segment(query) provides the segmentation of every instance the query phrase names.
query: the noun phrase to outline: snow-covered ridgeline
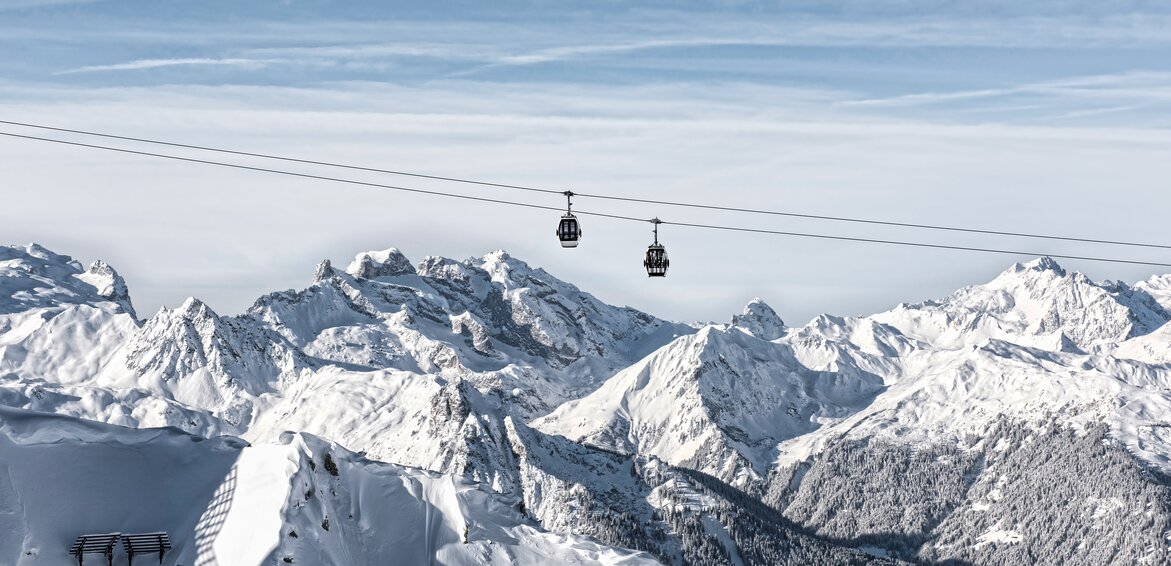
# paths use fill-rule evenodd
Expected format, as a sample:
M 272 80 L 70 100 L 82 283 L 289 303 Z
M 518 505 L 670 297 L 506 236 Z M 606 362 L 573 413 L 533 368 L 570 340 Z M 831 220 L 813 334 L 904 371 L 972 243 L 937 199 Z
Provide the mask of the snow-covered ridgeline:
M 822 440 L 844 431 L 928 435 L 952 429 L 973 430 L 1000 413 L 1026 417 L 1056 411 L 1076 421 L 1110 421 L 1137 454 L 1159 465 L 1169 460 L 1162 442 L 1150 442 L 1167 407 L 1168 312 L 1169 278 L 1160 276 L 1134 286 L 1090 281 L 1046 258 L 1013 266 L 987 284 L 968 287 L 943 300 L 904 305 L 863 319 L 820 316 L 803 327 L 789 328 L 766 304 L 756 299 L 730 324 L 700 331 L 605 303 L 500 251 L 464 262 L 428 257 L 416 267 L 395 249 L 359 254 L 344 272 L 322 263 L 309 288 L 263 296 L 244 316 L 222 317 L 194 298 L 138 323 L 122 278 L 102 262 L 85 272 L 69 258 L 34 246 L 3 249 L 6 301 L 0 312 L 0 359 L 6 402 L 134 426 L 175 425 L 197 433 L 228 432 L 269 439 L 285 428 L 318 432 L 391 460 L 465 471 L 470 465 L 447 440 L 485 436 L 500 444 L 499 420 L 509 414 L 534 419 L 537 428 L 608 449 L 651 454 L 737 482 L 759 479 L 778 457 L 782 463 L 810 456 Z M 496 425 L 433 425 L 436 437 L 418 436 L 419 418 L 431 418 L 437 396 L 455 391 L 488 399 Z M 388 442 L 397 435 L 411 435 L 417 442 Z
M 453 473 L 514 497 L 546 526 L 565 532 L 587 532 L 631 547 L 657 538 L 656 529 L 677 529 L 646 548 L 661 556 L 705 556 L 746 533 L 721 530 L 737 522 L 694 506 L 703 519 L 690 524 L 671 514 L 680 496 L 655 495 L 698 489 L 686 476 L 647 469 L 686 467 L 757 494 L 779 470 L 799 469 L 845 442 L 862 439 L 916 447 L 951 446 L 994 429 L 1005 418 L 1039 427 L 1108 425 L 1109 436 L 1145 463 L 1171 471 L 1171 314 L 1171 279 L 1163 275 L 1138 284 L 1096 283 L 1045 258 L 1013 266 L 987 284 L 965 288 L 944 299 L 904 305 L 866 318 L 820 316 L 800 327 L 789 327 L 764 301 L 754 300 L 728 324 L 694 328 L 605 303 L 500 251 L 464 262 L 432 257 L 414 265 L 395 249 L 359 254 L 344 271 L 322 262 L 307 289 L 267 294 L 242 316 L 221 316 L 196 299 L 137 321 L 124 283 L 112 268 L 98 262 L 87 272 L 69 258 L 32 246 L 0 251 L 0 404 L 70 415 L 134 427 L 173 426 L 201 435 L 236 434 L 258 443 L 279 442 L 288 429 L 334 440 L 373 459 Z M 697 540 L 677 530 L 694 527 L 705 533 Z M 802 498 L 798 473 L 788 498 Z

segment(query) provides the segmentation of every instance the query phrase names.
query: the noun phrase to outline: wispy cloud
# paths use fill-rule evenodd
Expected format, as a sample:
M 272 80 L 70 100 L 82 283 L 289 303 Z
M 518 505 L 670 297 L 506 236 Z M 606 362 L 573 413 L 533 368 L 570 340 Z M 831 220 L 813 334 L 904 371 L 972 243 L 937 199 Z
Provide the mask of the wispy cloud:
M 113 64 L 87 66 L 58 72 L 54 74 L 61 75 L 83 73 L 140 70 L 180 66 L 223 66 L 249 68 L 261 68 L 282 61 L 273 59 L 225 58 L 180 58 L 176 59 L 143 59 Z
M 784 42 L 775 40 L 722 38 L 686 38 L 682 39 L 654 40 L 627 43 L 586 45 L 573 45 L 539 50 L 529 53 L 499 57 L 495 63 L 503 65 L 528 65 L 556 61 L 585 56 L 626 53 L 658 49 L 727 46 L 756 46 L 783 45 Z
M 1041 122 L 1048 121 L 1057 121 L 1068 120 L 1072 118 L 1078 118 L 1133 111 L 1141 109 L 1141 106 L 1128 105 L 1130 106 L 1118 106 L 1102 108 L 1098 108 L 1068 112 L 1064 114 L 1039 118 L 1035 121 Z
M 1114 74 L 1079 76 L 1047 81 L 1032 82 L 1010 87 L 933 92 L 912 93 L 888 97 L 847 100 L 842 103 L 848 106 L 891 107 L 928 105 L 1022 95 L 1042 95 L 1085 98 L 1145 99 L 1157 101 L 1171 102 L 1171 73 L 1157 72 L 1125 72 Z
M 924 104 L 931 104 L 994 97 L 1024 92 L 1028 87 L 1015 87 L 1011 88 L 963 90 L 943 92 L 928 92 L 905 94 L 888 97 L 862 99 L 846 101 L 842 104 L 857 106 L 912 106 Z
M 55 6 L 71 4 L 86 4 L 98 2 L 103 0 L 0 0 L 0 11 L 11 10 L 17 10 Z
M 448 77 L 458 77 L 471 75 L 494 68 L 533 65 L 599 56 L 628 54 L 648 50 L 727 46 L 779 46 L 785 43 L 768 40 L 693 38 L 656 40 L 620 43 L 598 44 L 580 44 L 536 49 L 526 52 L 498 55 L 484 58 L 485 64 L 469 69 L 450 73 Z
M 451 59 L 485 60 L 500 56 L 498 48 L 485 45 L 466 43 L 375 43 L 256 48 L 245 50 L 245 54 L 251 56 L 274 56 L 282 58 L 318 58 L 363 59 L 402 56 Z
M 1171 17 L 1155 15 L 1141 18 L 1107 17 L 1091 21 L 1080 18 L 1030 18 L 1007 21 L 992 19 L 955 20 L 936 18 L 842 22 L 804 17 L 773 21 L 759 21 L 723 16 L 700 22 L 683 15 L 654 23 L 593 33 L 588 27 L 548 28 L 533 26 L 520 35 L 495 23 L 452 22 L 445 25 L 437 22 L 418 24 L 416 29 L 401 29 L 402 41 L 391 43 L 360 43 L 372 31 L 364 25 L 353 28 L 354 43 L 251 49 L 245 53 L 262 56 L 361 58 L 407 56 L 484 62 L 496 66 L 521 66 L 599 56 L 630 54 L 644 51 L 712 47 L 1043 47 L 1104 45 L 1171 44 Z M 420 38 L 447 35 L 460 38 L 458 42 L 444 43 Z M 293 35 L 309 42 L 319 40 L 312 29 Z M 337 31 L 330 28 L 329 37 L 337 37 Z M 658 39 L 644 40 L 635 37 L 653 37 Z
M 252 56 L 275 56 L 293 59 L 313 59 L 332 58 L 342 60 L 367 59 L 403 56 L 483 63 L 493 66 L 522 66 L 602 55 L 625 54 L 648 50 L 727 46 L 788 46 L 788 41 L 782 39 L 720 38 L 692 37 L 685 38 L 639 41 L 619 41 L 608 43 L 575 43 L 553 46 L 538 46 L 519 44 L 460 43 L 450 44 L 424 43 L 420 44 L 392 43 L 265 48 L 246 50 L 246 54 Z M 530 39 L 530 43 L 549 40 Z

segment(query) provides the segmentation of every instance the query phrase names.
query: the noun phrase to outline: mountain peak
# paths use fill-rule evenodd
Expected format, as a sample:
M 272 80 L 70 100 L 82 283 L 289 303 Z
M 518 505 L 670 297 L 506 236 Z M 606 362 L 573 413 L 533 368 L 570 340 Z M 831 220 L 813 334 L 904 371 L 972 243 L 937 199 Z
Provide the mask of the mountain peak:
M 81 272 L 81 266 L 72 257 L 54 252 L 36 243 L 30 243 L 24 246 L 5 246 L 8 253 L 3 255 L 0 259 L 15 259 L 21 256 L 29 257 L 39 259 L 49 263 L 68 265 L 74 267 Z
M 170 311 L 171 315 L 180 319 L 191 321 L 206 319 L 217 319 L 218 315 L 205 303 L 199 299 L 192 297 L 188 297 L 180 306 L 175 309 Z M 168 310 L 164 308 L 163 311 Z
M 1139 283 L 1135 285 L 1135 289 L 1141 289 L 1150 295 L 1166 309 L 1171 310 L 1171 274 L 1165 274 L 1163 275 L 1156 275 L 1145 281 Z
M 1063 277 L 1067 274 L 1066 270 L 1050 257 L 1043 256 L 1023 264 L 1014 264 L 1010 271 L 1017 273 L 1028 271 L 1033 271 L 1042 272 L 1047 271 Z
M 785 329 L 785 323 L 773 309 L 760 298 L 755 298 L 746 305 L 741 314 L 732 316 L 732 325 L 747 331 L 759 338 L 771 341 L 783 336 Z
M 536 271 L 528 263 L 509 254 L 503 250 L 497 250 L 480 257 L 478 267 L 487 272 L 492 280 L 498 283 L 508 284 L 509 280 L 523 281 L 523 277 L 514 279 L 513 273 L 522 275 Z M 475 263 L 474 259 L 471 263 Z
M 28 245 L 0 246 L 0 298 L 0 303 L 12 303 L 8 306 L 0 305 L 0 312 L 6 309 L 22 310 L 35 307 L 54 308 L 69 305 L 84 305 L 97 306 L 103 303 L 115 303 L 122 312 L 136 318 L 125 281 L 112 267 L 102 261 L 95 261 L 88 270 L 70 256 L 56 253 L 38 244 L 33 243 Z
M 1068 272 L 1048 256 L 1028 262 L 1015 264 L 987 284 L 965 287 L 942 300 L 904 306 L 896 311 L 875 315 L 872 319 L 894 326 L 906 335 L 949 347 L 976 344 L 992 339 L 1057 351 L 1081 351 L 1093 354 L 1108 350 L 1121 341 L 1151 332 L 1171 320 L 1171 315 L 1158 299 L 1142 287 L 1108 282 L 1098 283 L 1077 272 Z
M 530 268 L 529 264 L 521 259 L 515 257 L 503 250 L 497 250 L 484 255 L 478 260 L 472 260 L 473 263 L 477 263 L 483 268 L 489 271 L 495 266 L 506 266 L 511 269 L 519 267 L 526 268 Z
M 0 246 L 0 261 L 14 261 L 26 271 L 35 272 L 54 277 L 71 275 L 83 271 L 82 265 L 69 256 L 56 253 L 36 243 L 31 243 L 26 245 Z
M 113 267 L 101 260 L 96 260 L 91 264 L 86 272 L 78 275 L 77 277 L 93 286 L 97 291 L 97 295 L 119 304 L 133 317 L 137 318 L 129 295 L 129 291 L 124 279 Z
M 1067 284 L 1086 283 L 1093 284 L 1079 273 L 1073 273 L 1072 279 L 1066 270 L 1050 257 L 1044 256 L 1027 262 L 1014 264 L 1000 274 L 986 286 L 1009 291 L 1016 289 L 1031 292 L 1039 292 L 1044 289 L 1063 287 Z
M 334 275 L 334 271 L 330 259 L 324 259 L 316 266 L 313 282 L 318 283 L 327 279 Z
M 358 254 L 345 271 L 355 277 L 362 279 L 373 279 L 381 277 L 390 277 L 402 275 L 412 275 L 416 273 L 415 269 L 408 258 L 397 248 L 390 248 L 385 250 L 365 252 Z

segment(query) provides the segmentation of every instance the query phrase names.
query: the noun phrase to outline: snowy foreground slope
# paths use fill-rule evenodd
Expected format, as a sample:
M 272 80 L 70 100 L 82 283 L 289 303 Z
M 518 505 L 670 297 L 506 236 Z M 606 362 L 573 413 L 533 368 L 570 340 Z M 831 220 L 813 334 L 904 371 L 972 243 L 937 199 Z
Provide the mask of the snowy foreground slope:
M 241 316 L 222 316 L 195 298 L 139 320 L 124 281 L 103 262 L 87 268 L 36 245 L 0 248 L 0 404 L 9 446 L 67 454 L 74 445 L 101 462 L 131 453 L 188 454 L 231 454 L 229 468 L 255 475 L 273 526 L 256 540 L 255 561 L 288 556 L 312 564 L 381 564 L 389 552 L 435 554 L 438 563 L 507 563 L 546 553 L 546 563 L 656 560 L 670 564 L 778 564 L 895 562 L 1165 564 L 1171 527 L 1171 276 L 1135 284 L 1094 282 L 1045 258 L 1013 266 L 992 280 L 945 297 L 862 318 L 819 317 L 802 327 L 788 327 L 769 306 L 756 299 L 728 324 L 684 325 L 608 304 L 501 251 L 464 261 L 430 257 L 414 265 L 395 249 L 361 254 L 343 271 L 321 263 L 307 288 L 268 294 Z M 0 509 L 0 549 L 35 539 L 38 552 L 60 551 L 77 530 L 133 530 L 124 505 L 117 526 L 29 526 L 17 531 L 7 502 Z M 64 440 L 51 445 L 20 440 L 50 418 L 28 409 L 136 428 L 167 426 L 175 429 L 134 432 L 67 418 L 43 425 Z M 188 543 L 201 536 L 198 516 L 158 518 Z M 0 501 L 18 501 L 31 486 L 0 483 Z M 202 481 L 216 490 L 228 471 L 210 468 Z M 340 476 L 322 475 L 325 452 L 337 461 Z M 438 512 L 384 515 L 388 506 Z M 209 510 L 210 497 L 191 506 Z
M 509 501 L 458 478 L 366 460 L 329 442 L 309 435 L 289 433 L 273 444 L 251 446 L 230 436 L 207 440 L 172 429 L 134 430 L 54 415 L 0 408 L 0 564 L 63 564 L 72 561 L 62 542 L 82 533 L 170 531 L 177 544 L 165 564 L 271 564 L 279 561 L 308 564 L 368 564 L 393 562 L 407 564 L 654 564 L 652 557 L 607 547 L 578 537 L 550 534 L 524 518 Z

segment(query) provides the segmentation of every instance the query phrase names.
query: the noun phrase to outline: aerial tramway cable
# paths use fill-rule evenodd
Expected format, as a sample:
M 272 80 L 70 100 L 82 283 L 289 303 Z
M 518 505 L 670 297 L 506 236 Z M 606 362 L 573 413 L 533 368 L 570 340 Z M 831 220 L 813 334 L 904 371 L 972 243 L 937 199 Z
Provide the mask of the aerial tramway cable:
M 564 191 L 482 181 L 475 181 L 464 179 L 345 164 L 242 151 L 165 141 L 64 128 L 4 120 L 0 120 L 1 124 L 113 139 L 204 151 L 315 165 L 427 179 L 535 192 L 554 194 L 563 194 Z
M 1165 249 L 1171 249 L 1171 245 L 1080 237 L 928 224 L 782 211 L 620 196 L 597 193 L 573 192 L 577 197 L 666 206 L 808 219 L 816 220 L 965 233 L 1039 239 L 1108 245 Z M 282 156 L 142 138 L 7 120 L 0 120 L 0 124 L 143 143 L 274 160 L 450 182 L 550 194 L 564 194 L 570 191 L 520 185 L 482 181 L 456 177 L 433 175 Z
M 289 176 L 451 198 L 544 210 L 561 211 L 560 207 L 431 190 L 377 183 L 277 169 L 165 154 L 7 132 L 0 132 L 0 136 L 17 139 L 30 140 L 150 157 Z M 1109 263 L 1164 267 L 1171 267 L 1171 263 L 1166 263 L 1110 258 L 1056 254 L 896 240 L 890 240 L 762 229 L 735 226 L 680 222 L 673 222 L 600 212 L 588 212 L 578 210 L 577 214 L 629 221 L 653 223 L 656 228 L 656 242 L 658 225 L 667 225 L 728 231 L 881 244 L 1023 256 L 1046 256 L 1057 258 Z
M 3 136 L 48 142 L 80 147 L 151 157 L 262 172 L 379 188 L 469 200 L 502 204 L 546 210 L 558 211 L 562 209 L 557 207 L 452 193 L 376 183 L 254 166 L 164 154 L 78 142 L 3 132 L 0 132 Z M 613 217 L 631 220 L 642 220 L 632 217 Z

